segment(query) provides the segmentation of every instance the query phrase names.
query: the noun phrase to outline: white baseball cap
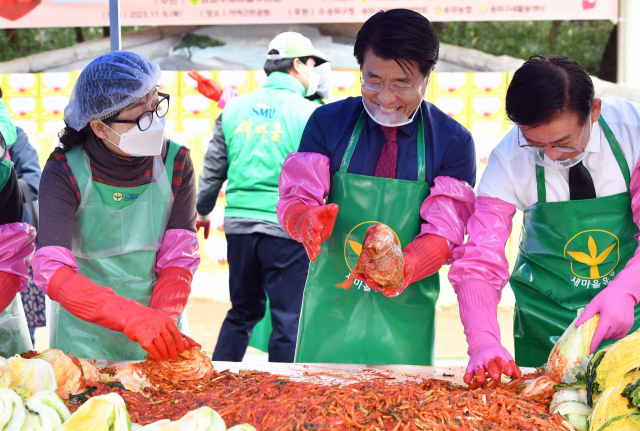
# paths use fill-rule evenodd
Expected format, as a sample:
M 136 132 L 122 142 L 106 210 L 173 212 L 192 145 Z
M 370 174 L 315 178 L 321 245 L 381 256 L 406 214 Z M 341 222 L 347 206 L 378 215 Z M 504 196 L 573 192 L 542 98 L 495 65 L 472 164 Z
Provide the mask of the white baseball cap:
M 268 49 L 267 60 L 279 60 L 291 58 L 312 57 L 315 55 L 314 49 L 311 40 L 299 33 L 295 32 L 284 32 L 275 37 L 270 43 Z M 277 51 L 277 53 L 269 54 L 273 51 Z

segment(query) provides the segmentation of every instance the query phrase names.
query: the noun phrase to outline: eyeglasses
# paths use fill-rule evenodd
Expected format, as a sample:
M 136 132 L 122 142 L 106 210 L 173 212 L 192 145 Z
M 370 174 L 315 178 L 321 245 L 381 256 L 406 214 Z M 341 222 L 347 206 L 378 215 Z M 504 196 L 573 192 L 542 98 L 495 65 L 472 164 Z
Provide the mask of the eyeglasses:
M 581 140 L 584 133 L 585 126 L 590 123 L 591 115 L 585 124 L 584 124 L 582 129 L 581 134 L 575 147 L 574 146 L 560 145 L 553 145 L 549 147 L 552 148 L 551 149 L 566 153 L 571 153 L 576 151 L 580 146 Z M 537 152 L 543 152 L 547 150 L 549 146 L 542 145 L 521 144 L 521 137 L 526 142 L 528 142 L 524 136 L 519 126 L 518 128 L 518 145 L 522 148 L 532 151 Z
M 144 112 L 134 119 L 116 119 L 111 122 L 116 123 L 135 123 L 141 131 L 146 131 L 152 125 L 154 112 L 159 119 L 165 117 L 168 112 L 170 105 L 169 101 L 170 99 L 170 95 L 157 92 L 158 96 L 161 97 L 154 109 Z
M 373 91 L 380 92 L 386 87 L 395 94 L 406 94 L 413 90 L 417 85 L 421 83 L 424 78 L 424 75 L 413 85 L 405 83 L 396 83 L 386 84 L 378 80 L 366 79 L 361 75 L 361 84 L 365 89 Z

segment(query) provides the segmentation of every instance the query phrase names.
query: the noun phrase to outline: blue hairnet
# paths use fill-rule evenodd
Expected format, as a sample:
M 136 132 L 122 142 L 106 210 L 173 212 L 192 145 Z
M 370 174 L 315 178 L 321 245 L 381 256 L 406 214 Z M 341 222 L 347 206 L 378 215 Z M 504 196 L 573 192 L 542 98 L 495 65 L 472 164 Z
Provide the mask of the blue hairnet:
M 151 61 L 140 55 L 126 51 L 116 51 L 99 57 L 90 63 L 81 73 L 74 87 L 69 103 L 65 109 L 64 114 L 65 122 L 74 129 L 79 131 L 93 120 L 102 120 L 116 114 L 143 97 L 155 86 L 162 73 L 157 63 Z

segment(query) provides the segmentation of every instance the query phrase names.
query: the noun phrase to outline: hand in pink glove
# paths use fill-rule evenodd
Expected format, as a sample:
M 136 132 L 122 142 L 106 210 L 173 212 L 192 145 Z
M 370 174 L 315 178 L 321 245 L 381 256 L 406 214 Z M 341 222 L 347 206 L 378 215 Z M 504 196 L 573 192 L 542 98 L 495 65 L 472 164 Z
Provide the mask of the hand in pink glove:
M 500 300 L 500 293 L 490 284 L 482 280 L 467 280 L 455 288 L 460 310 L 460 317 L 464 327 L 469 347 L 468 352 L 470 359 L 464 379 L 467 384 L 474 383 L 474 387 L 486 383 L 486 373 L 493 380 L 499 380 L 502 374 L 518 379 L 522 374 L 509 352 L 500 344 L 500 330 L 497 318 L 497 306 Z
M 622 280 L 617 279 L 603 290 L 586 306 L 584 311 L 576 323 L 576 327 L 580 326 L 598 313 L 600 314 L 599 323 L 591 342 L 590 353 L 594 353 L 604 339 L 620 339 L 627 335 L 631 329 L 634 323 L 634 308 L 638 301 L 634 294 L 627 290 L 627 284 Z M 625 274 L 621 273 L 619 277 Z
M 471 352 L 469 361 L 463 381 L 469 385 L 473 382 L 476 385 L 483 385 L 486 381 L 486 374 L 493 380 L 499 380 L 502 374 L 515 378 L 519 378 L 523 375 L 509 352 L 499 343 L 489 343 L 477 347 Z
M 365 282 L 371 289 L 388 297 L 396 297 L 402 293 L 410 284 L 421 280 L 436 273 L 448 259 L 450 255 L 450 249 L 447 240 L 440 236 L 435 234 L 428 234 L 416 240 L 405 247 L 403 254 L 404 260 L 404 282 L 402 288 L 393 290 L 382 287 L 366 274 L 354 274 L 355 278 Z

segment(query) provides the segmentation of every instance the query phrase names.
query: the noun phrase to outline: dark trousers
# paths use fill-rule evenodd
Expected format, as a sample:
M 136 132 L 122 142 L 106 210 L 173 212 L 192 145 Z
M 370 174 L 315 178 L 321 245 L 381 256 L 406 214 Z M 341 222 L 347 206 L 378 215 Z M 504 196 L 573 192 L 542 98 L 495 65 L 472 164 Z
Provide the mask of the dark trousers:
M 273 330 L 269 343 L 269 361 L 274 362 L 293 362 L 303 295 L 309 266 L 309 260 L 303 245 L 291 239 L 284 239 L 257 233 L 253 234 L 227 235 L 229 271 L 229 285 L 232 307 L 223 323 L 212 360 L 240 362 L 245 354 L 253 328 L 264 317 L 266 309 L 266 293 L 269 297 Z

